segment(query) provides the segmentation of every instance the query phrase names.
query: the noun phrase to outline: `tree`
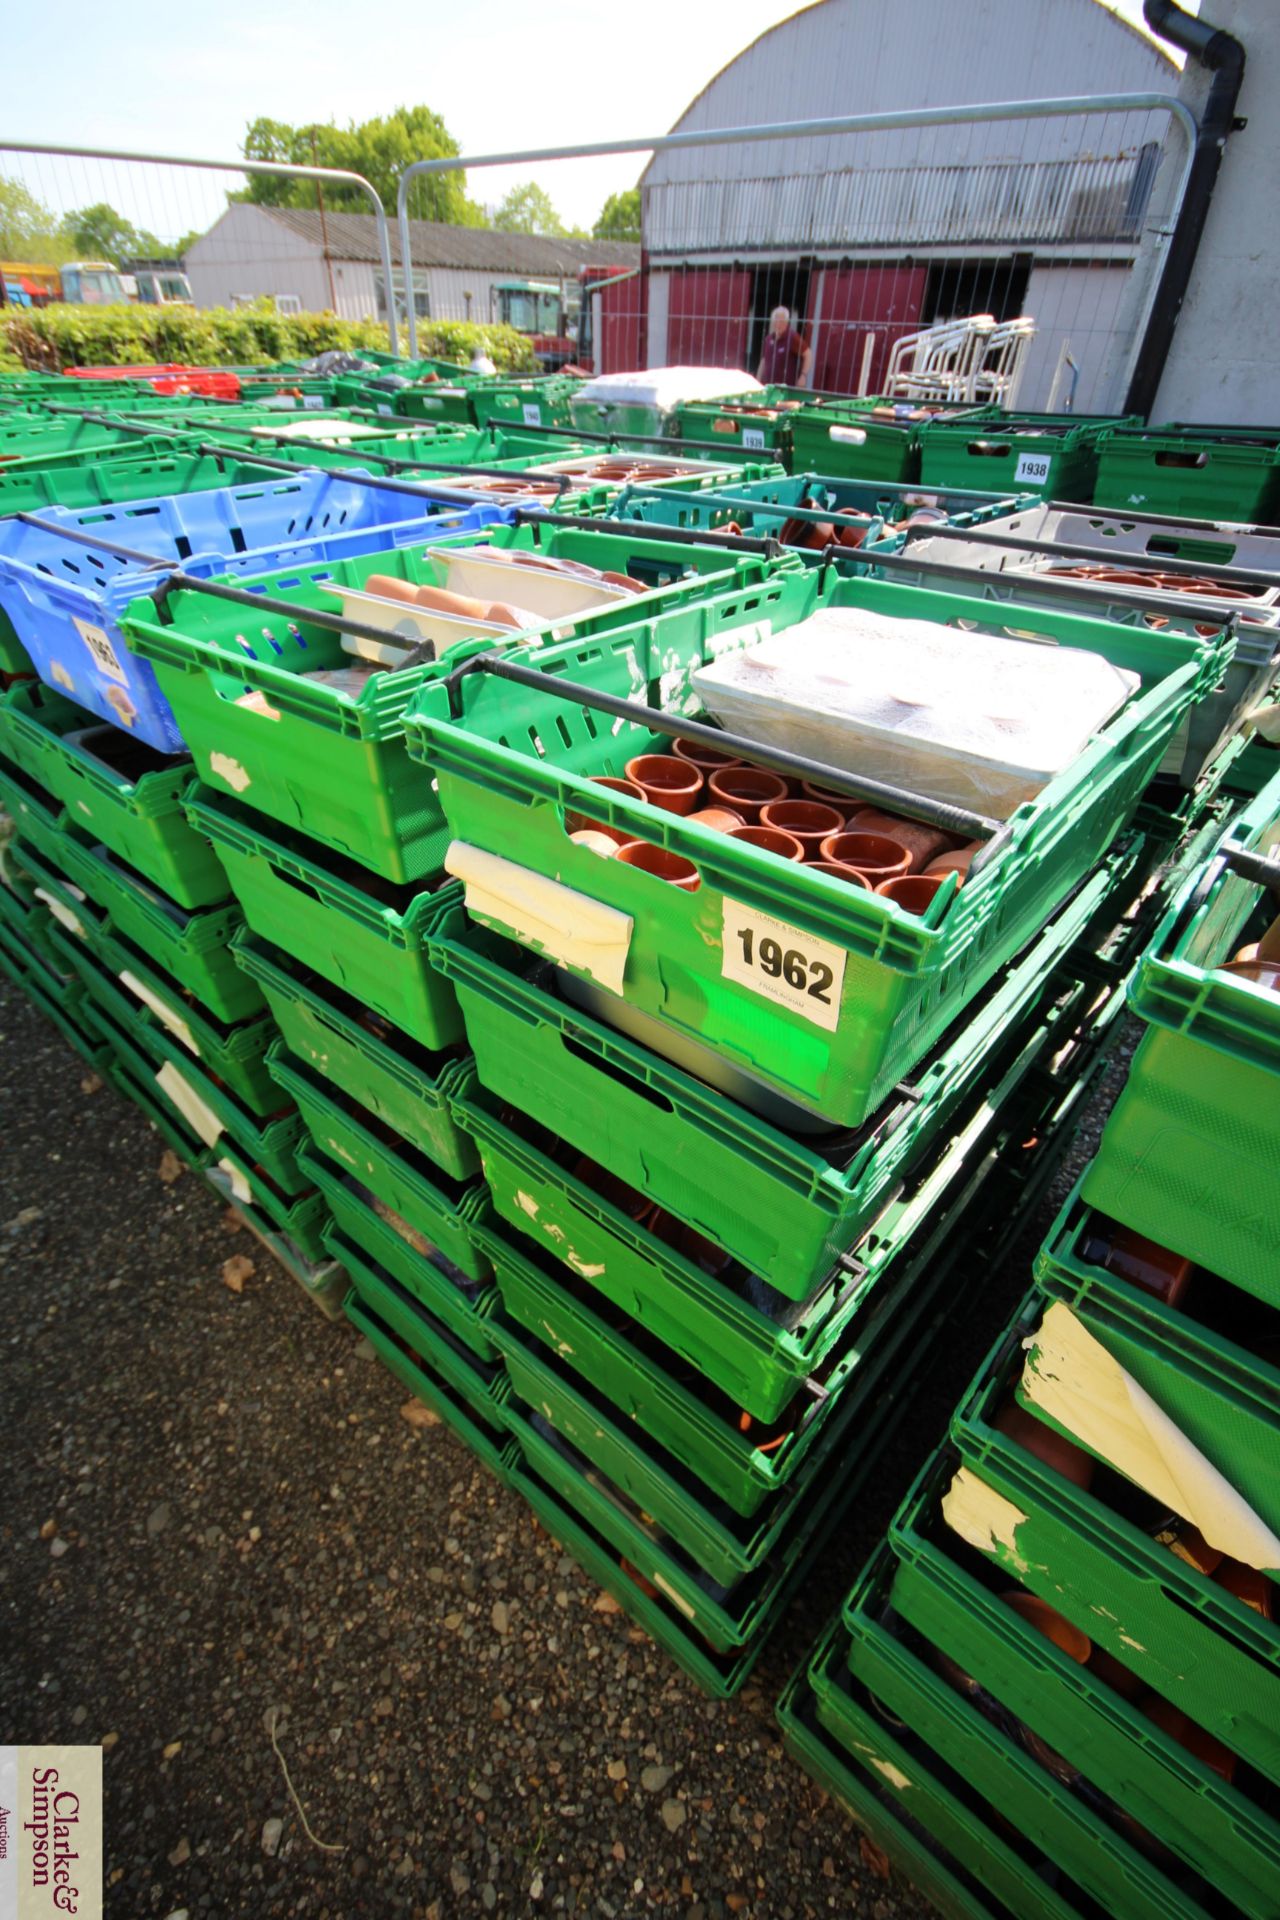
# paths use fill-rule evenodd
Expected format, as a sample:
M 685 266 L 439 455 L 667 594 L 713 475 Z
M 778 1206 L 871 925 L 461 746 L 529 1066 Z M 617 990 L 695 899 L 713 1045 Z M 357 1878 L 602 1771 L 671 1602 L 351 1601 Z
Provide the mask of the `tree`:
M 250 124 L 242 147 L 245 158 L 297 165 L 341 168 L 362 174 L 376 189 L 390 215 L 394 217 L 399 176 L 414 160 L 451 157 L 459 148 L 439 115 L 423 105 L 398 108 L 388 116 L 342 127 L 330 121 L 297 127 L 263 117 Z M 413 217 L 463 225 L 483 224 L 481 209 L 466 197 L 464 173 L 452 169 L 444 174 L 421 176 L 410 191 Z M 265 206 L 316 207 L 317 184 L 268 175 L 251 175 L 245 189 L 228 197 Z M 368 197 L 354 185 L 334 183 L 323 186 L 325 206 L 346 211 L 370 212 Z
M 641 238 L 641 193 L 639 186 L 609 195 L 592 230 L 593 237 L 599 239 L 639 242 Z
M 548 194 L 537 182 L 530 181 L 512 188 L 495 209 L 492 219 L 492 226 L 501 231 L 563 237 L 569 232 L 558 214 Z
M 0 177 L 0 257 L 12 261 L 27 261 L 33 264 L 58 265 L 69 256 L 68 246 L 55 215 L 17 180 Z
M 150 230 L 137 228 L 107 203 L 96 204 L 64 216 L 63 229 L 72 256 L 107 260 L 118 266 L 131 257 L 151 258 L 166 256 L 166 246 Z

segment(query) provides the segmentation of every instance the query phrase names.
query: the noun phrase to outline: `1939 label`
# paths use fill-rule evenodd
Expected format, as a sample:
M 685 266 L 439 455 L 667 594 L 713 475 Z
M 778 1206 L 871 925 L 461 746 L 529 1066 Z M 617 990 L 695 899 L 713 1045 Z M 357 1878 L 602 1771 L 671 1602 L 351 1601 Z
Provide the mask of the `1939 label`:
M 726 896 L 723 901 L 722 976 L 784 1007 L 828 1031 L 836 1030 L 847 954 L 843 948 L 753 908 L 746 907 Z
M 761 427 L 743 427 L 741 435 L 741 443 L 744 448 L 758 450 L 764 449 L 766 444 L 764 431 Z

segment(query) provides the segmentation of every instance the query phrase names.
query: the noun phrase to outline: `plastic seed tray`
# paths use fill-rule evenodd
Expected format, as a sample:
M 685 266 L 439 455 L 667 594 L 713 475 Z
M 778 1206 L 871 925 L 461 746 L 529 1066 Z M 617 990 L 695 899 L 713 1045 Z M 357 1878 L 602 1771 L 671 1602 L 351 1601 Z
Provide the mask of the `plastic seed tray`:
M 0 702 L 0 752 L 65 805 L 70 823 L 117 855 L 183 907 L 200 907 L 226 900 L 229 890 L 225 873 L 206 840 L 191 830 L 181 806 L 182 795 L 194 772 L 188 757 L 165 757 L 80 708 L 53 690 L 34 681 L 13 686 Z
M 409 759 L 404 736 L 404 712 L 420 687 L 469 655 L 499 646 L 537 660 L 560 633 L 588 634 L 640 622 L 645 645 L 664 655 L 698 658 L 707 600 L 756 586 L 799 563 L 662 540 L 659 532 L 602 526 L 599 531 L 525 525 L 323 565 L 300 565 L 253 580 L 250 591 L 272 603 L 260 613 L 193 587 L 171 593 L 160 606 L 137 599 L 124 621 L 130 646 L 154 667 L 204 782 L 389 879 L 401 882 L 439 872 L 449 838 L 430 776 Z M 314 676 L 354 664 L 338 632 L 309 616 L 369 622 L 383 603 L 358 599 L 370 575 L 390 575 L 421 586 L 448 587 L 450 552 L 460 564 L 476 544 L 575 562 L 642 582 L 639 595 L 604 586 L 598 604 L 546 619 L 515 637 L 510 629 L 422 611 L 390 620 L 388 639 L 420 637 L 428 650 L 425 663 L 372 673 L 354 694 Z M 480 594 L 505 603 L 533 592 L 529 570 L 513 567 L 490 579 Z
M 337 1230 L 381 1270 L 389 1274 L 436 1319 L 443 1323 L 480 1357 L 491 1361 L 499 1353 L 491 1333 L 491 1321 L 499 1299 L 491 1282 L 472 1279 L 425 1240 L 423 1236 L 363 1187 L 353 1174 L 340 1172 L 333 1161 L 308 1143 L 299 1150 L 299 1165 L 327 1200 Z M 482 1188 L 472 1188 L 458 1214 L 459 1228 L 473 1227 L 485 1204 Z M 451 1238 L 447 1225 L 441 1237 Z
M 1097 866 L 1137 803 L 1184 714 L 1220 677 L 1227 643 L 1137 632 L 1068 614 L 1027 614 L 1033 629 L 1066 645 L 1086 646 L 1144 677 L 1143 688 L 1064 771 L 1014 811 L 957 892 L 937 894 L 921 918 L 888 900 L 593 783 L 591 775 L 619 774 L 636 752 L 665 750 L 668 737 L 649 727 L 658 691 L 673 716 L 693 704 L 680 675 L 632 630 L 541 662 L 537 686 L 479 668 L 450 688 L 424 685 L 407 719 L 410 746 L 436 773 L 442 807 L 456 841 L 450 867 L 470 866 L 470 910 L 486 924 L 561 962 L 604 1018 L 641 1025 L 657 1045 L 699 1056 L 709 1078 L 720 1061 L 835 1125 L 856 1125 L 873 1112 L 991 977 L 1024 947 L 1085 873 Z M 705 658 L 757 637 L 768 620 L 774 636 L 820 604 L 819 574 L 784 575 L 751 598 L 711 603 Z M 980 601 L 857 579 L 833 583 L 824 603 L 989 627 L 1006 617 Z M 568 814 L 582 814 L 691 861 L 701 882 L 690 892 L 570 840 Z M 613 722 L 590 701 L 599 694 L 628 704 Z M 589 691 L 580 702 L 559 690 L 566 680 Z
M 232 943 L 240 966 L 259 983 L 277 1028 L 292 1054 L 304 1065 L 333 1084 L 456 1180 L 468 1180 L 479 1168 L 479 1157 L 471 1138 L 459 1126 L 450 1107 L 451 1096 L 469 1076 L 468 1060 L 456 1053 L 433 1054 L 368 1012 L 360 1002 L 277 948 L 242 930 Z

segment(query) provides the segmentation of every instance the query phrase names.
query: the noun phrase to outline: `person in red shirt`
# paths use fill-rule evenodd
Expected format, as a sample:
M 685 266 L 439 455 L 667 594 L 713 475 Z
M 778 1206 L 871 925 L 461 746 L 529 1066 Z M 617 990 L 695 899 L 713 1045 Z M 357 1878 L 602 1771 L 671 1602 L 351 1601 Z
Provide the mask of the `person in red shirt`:
M 770 332 L 765 337 L 756 376 L 765 385 L 800 386 L 807 381 L 813 353 L 800 333 L 792 329 L 790 310 L 783 305 L 772 310 Z

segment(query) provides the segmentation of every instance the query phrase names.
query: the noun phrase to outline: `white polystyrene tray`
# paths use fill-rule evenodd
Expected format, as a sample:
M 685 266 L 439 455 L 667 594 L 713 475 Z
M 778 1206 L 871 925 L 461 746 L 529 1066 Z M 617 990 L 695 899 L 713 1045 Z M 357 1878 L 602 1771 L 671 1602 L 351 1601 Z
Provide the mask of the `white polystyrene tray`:
M 739 370 L 696 366 L 675 366 L 598 376 L 586 382 L 574 395 L 574 401 L 612 405 L 629 404 L 648 405 L 665 412 L 684 402 L 711 400 L 763 390 L 755 378 Z
M 1003 819 L 1071 762 L 1139 686 L 1139 676 L 1115 667 L 1097 653 L 990 635 L 848 607 L 829 608 L 747 650 L 728 655 L 692 674 L 692 687 L 707 709 L 730 731 L 846 771 Z
M 635 597 L 626 589 L 609 583 L 581 579 L 487 557 L 472 550 L 436 550 L 431 556 L 432 565 L 445 569 L 447 590 L 486 601 L 510 604 L 553 620 L 572 616 Z
M 424 606 L 415 608 L 411 603 L 382 597 L 357 589 L 326 584 L 320 590 L 339 598 L 343 616 L 352 621 L 397 635 L 411 643 L 431 639 L 441 646 L 452 646 L 467 637 L 511 637 L 513 629 L 464 618 Z

